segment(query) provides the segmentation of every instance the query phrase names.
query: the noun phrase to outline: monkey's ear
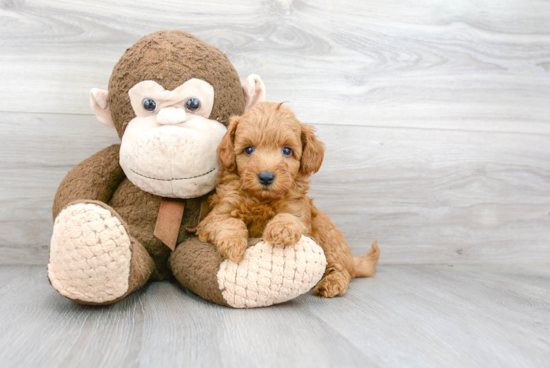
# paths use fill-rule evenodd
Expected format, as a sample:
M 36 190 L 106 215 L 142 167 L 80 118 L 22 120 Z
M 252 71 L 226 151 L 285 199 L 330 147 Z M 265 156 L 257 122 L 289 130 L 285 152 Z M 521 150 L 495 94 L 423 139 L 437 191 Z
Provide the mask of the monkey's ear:
M 245 111 L 247 111 L 254 105 L 259 102 L 265 101 L 265 96 L 266 92 L 264 83 L 259 76 L 255 74 L 251 74 L 245 81 L 242 86 L 243 92 L 245 99 Z
M 111 114 L 108 107 L 108 91 L 100 89 L 94 88 L 90 91 L 90 102 L 91 106 L 95 113 L 98 120 L 103 124 L 110 127 L 114 127 L 114 123 L 112 119 Z
M 303 124 L 302 131 L 302 135 L 303 151 L 301 161 L 300 171 L 305 174 L 308 175 L 315 173 L 320 169 L 324 156 L 325 145 L 316 137 L 314 128 L 306 124 Z
M 235 131 L 239 122 L 239 117 L 232 117 L 226 133 L 222 139 L 217 149 L 218 157 L 222 166 L 227 170 L 231 172 L 236 169 L 236 160 L 234 144 Z

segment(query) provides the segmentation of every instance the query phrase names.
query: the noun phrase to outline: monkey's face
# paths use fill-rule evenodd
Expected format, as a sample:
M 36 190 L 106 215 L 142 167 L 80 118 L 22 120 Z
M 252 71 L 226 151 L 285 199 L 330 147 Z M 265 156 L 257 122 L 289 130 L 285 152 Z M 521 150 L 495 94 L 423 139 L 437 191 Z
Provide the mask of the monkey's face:
M 244 114 L 244 110 L 265 99 L 265 87 L 258 75 L 250 75 L 241 86 L 237 72 L 225 54 L 216 48 L 185 32 L 176 31 L 159 31 L 143 37 L 127 50 L 115 66 L 109 82 L 109 91 L 93 88 L 90 94 L 90 103 L 100 122 L 116 129 L 122 141 L 120 152 L 120 163 L 128 179 L 142 190 L 160 196 L 178 198 L 194 198 L 205 194 L 214 189 L 217 183 L 219 167 L 216 150 L 226 130 L 225 126 L 231 116 Z
M 224 125 L 214 120 L 208 119 L 211 113 L 214 101 L 214 89 L 210 84 L 200 79 L 192 78 L 170 92 L 154 81 L 148 80 L 140 82 L 129 90 L 130 101 L 136 117 L 129 122 L 122 138 L 120 153 L 120 163 L 126 175 L 131 182 L 143 190 L 153 194 L 166 197 L 191 198 L 204 195 L 216 187 L 220 165 L 216 153 L 216 149 L 227 130 Z

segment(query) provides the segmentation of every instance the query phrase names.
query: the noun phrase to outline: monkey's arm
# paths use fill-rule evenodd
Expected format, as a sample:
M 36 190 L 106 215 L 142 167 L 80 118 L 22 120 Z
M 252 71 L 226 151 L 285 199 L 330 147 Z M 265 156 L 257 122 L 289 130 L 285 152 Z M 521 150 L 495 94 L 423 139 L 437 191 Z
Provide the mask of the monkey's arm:
M 73 168 L 62 181 L 55 196 L 52 211 L 54 220 L 62 209 L 69 203 L 76 200 L 95 200 L 107 203 L 111 198 L 116 189 L 125 177 L 125 175 L 119 163 L 119 156 L 120 144 L 116 144 L 100 151 L 82 162 Z

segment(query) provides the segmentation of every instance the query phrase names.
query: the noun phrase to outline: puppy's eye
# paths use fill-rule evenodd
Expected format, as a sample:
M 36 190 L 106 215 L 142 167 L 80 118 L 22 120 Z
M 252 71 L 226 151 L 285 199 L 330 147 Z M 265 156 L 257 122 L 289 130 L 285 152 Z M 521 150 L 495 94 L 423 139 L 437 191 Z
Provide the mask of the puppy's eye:
M 151 99 L 144 99 L 143 101 L 143 105 L 144 109 L 148 111 L 153 112 L 155 111 L 157 106 L 155 101 Z
M 187 111 L 192 112 L 193 112 L 199 109 L 200 107 L 200 101 L 196 98 L 191 98 L 185 102 L 185 107 Z
M 292 149 L 288 147 L 287 148 L 286 146 L 282 148 L 282 153 L 283 155 L 288 157 L 289 156 L 292 154 Z
M 246 155 L 251 155 L 254 151 L 254 147 L 250 146 L 246 148 L 245 149 L 244 151 Z

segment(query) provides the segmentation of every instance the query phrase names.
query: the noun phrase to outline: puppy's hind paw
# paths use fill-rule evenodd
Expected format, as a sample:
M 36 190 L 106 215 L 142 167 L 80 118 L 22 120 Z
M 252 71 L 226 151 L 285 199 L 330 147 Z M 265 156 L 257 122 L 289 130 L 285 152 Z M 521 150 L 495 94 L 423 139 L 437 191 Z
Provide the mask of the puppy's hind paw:
M 248 240 L 243 237 L 234 237 L 236 238 L 224 239 L 216 243 L 218 250 L 222 255 L 223 257 L 236 263 L 238 263 L 242 261 L 244 257 L 247 246 Z
M 345 294 L 347 290 L 349 283 L 349 277 L 343 273 L 339 272 L 332 272 L 323 277 L 323 278 L 317 285 L 314 289 L 314 294 L 325 298 L 331 298 Z

